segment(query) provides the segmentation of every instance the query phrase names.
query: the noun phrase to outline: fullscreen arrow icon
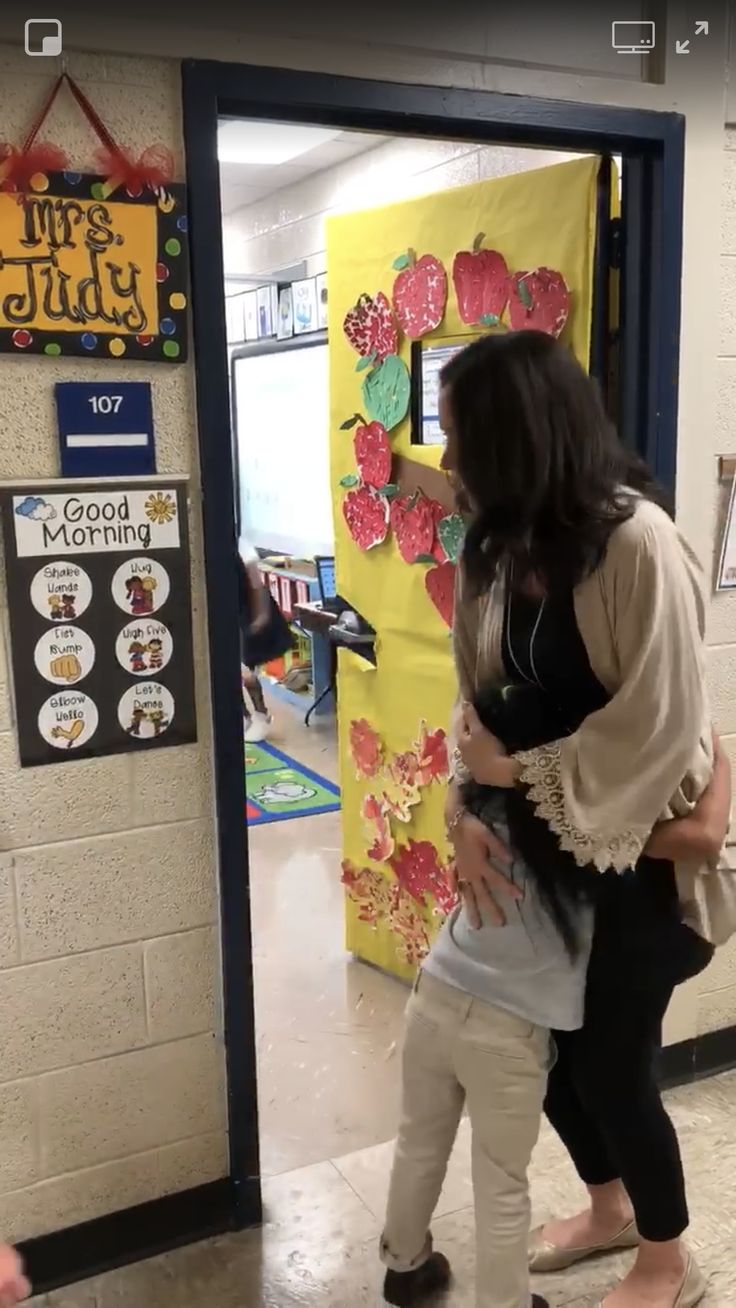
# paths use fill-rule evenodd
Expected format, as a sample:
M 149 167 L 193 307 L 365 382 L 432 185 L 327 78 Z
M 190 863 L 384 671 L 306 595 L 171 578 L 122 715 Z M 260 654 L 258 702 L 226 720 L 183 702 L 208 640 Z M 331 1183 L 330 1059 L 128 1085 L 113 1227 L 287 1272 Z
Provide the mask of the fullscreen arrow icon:
M 689 55 L 690 51 L 690 43 L 688 39 L 683 41 L 677 40 L 676 43 L 676 55 Z
M 697 35 L 709 35 L 709 20 L 696 20 L 695 33 Z

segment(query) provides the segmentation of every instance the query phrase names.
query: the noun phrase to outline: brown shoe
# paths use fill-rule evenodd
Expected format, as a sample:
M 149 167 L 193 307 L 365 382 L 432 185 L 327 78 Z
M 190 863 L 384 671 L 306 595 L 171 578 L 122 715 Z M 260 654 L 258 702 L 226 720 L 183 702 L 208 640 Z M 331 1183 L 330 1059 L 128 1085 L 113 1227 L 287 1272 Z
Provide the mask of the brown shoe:
M 584 1260 L 622 1250 L 636 1247 L 639 1242 L 639 1235 L 633 1220 L 609 1241 L 593 1245 L 563 1249 L 543 1239 L 543 1227 L 538 1228 L 531 1233 L 529 1245 L 529 1267 L 533 1273 L 550 1273 L 564 1270 Z
M 434 1252 L 421 1266 L 410 1272 L 400 1273 L 390 1270 L 386 1273 L 383 1292 L 384 1301 L 399 1308 L 411 1308 L 415 1305 L 421 1305 L 448 1287 L 451 1279 L 451 1272 L 448 1260 L 440 1253 Z

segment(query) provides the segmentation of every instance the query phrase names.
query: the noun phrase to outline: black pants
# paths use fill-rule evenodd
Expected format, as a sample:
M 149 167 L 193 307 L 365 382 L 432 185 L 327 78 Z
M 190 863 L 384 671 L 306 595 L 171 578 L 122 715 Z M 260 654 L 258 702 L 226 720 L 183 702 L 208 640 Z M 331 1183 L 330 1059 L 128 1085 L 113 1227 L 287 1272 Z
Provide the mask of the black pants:
M 713 956 L 713 948 L 680 922 L 671 865 L 642 860 L 634 873 L 621 877 L 611 873 L 602 878 L 596 909 L 596 928 L 588 973 L 584 1026 L 577 1032 L 554 1032 L 559 1058 L 550 1075 L 545 1110 L 586 1185 L 600 1185 L 620 1178 L 631 1198 L 640 1235 L 649 1241 L 668 1241 L 681 1235 L 689 1223 L 682 1164 L 676 1133 L 663 1105 L 655 1077 L 655 1057 L 661 1045 L 661 1025 L 675 986 L 703 970 Z

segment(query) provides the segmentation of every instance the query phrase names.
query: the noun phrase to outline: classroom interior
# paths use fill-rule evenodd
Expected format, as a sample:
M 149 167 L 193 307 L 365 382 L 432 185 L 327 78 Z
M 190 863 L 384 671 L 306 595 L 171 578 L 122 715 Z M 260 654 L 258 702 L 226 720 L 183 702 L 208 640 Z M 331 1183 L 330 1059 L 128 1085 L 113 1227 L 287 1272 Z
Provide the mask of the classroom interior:
M 503 328 L 492 312 L 483 323 L 471 305 L 480 280 L 494 300 L 494 261 L 474 263 L 480 251 L 500 251 L 510 268 L 558 270 L 570 291 L 569 343 L 581 358 L 589 350 L 595 228 L 600 202 L 600 160 L 551 151 L 367 134 L 324 127 L 229 119 L 220 122 L 219 149 L 236 514 L 239 533 L 258 552 L 261 577 L 292 630 L 292 649 L 259 671 L 271 722 L 266 741 L 244 744 L 255 986 L 261 1158 L 264 1179 L 383 1147 L 395 1134 L 402 1013 L 413 971 L 440 923 L 445 903 L 440 758 L 453 695 L 447 586 L 459 547 L 457 520 L 439 466 L 442 437 L 437 419 L 437 380 L 442 363 L 480 331 Z M 411 339 L 412 287 L 399 334 L 380 349 L 380 330 L 394 332 L 398 278 L 426 267 L 424 255 L 444 266 L 446 302 L 432 304 L 432 278 L 423 282 L 425 322 Z M 420 757 L 426 774 L 407 782 L 400 769 Z M 544 218 L 553 199 L 561 219 L 553 236 Z M 614 160 L 606 204 L 619 203 Z M 516 312 L 528 316 L 533 310 L 517 296 Z M 386 314 L 367 346 L 375 314 Z

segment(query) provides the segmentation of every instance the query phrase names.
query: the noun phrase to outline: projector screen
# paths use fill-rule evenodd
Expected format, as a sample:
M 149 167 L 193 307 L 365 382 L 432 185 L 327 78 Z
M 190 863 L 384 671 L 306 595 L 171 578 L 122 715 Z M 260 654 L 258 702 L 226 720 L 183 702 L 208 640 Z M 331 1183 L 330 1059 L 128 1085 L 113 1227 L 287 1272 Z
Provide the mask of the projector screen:
M 334 555 L 334 539 L 330 490 L 329 441 L 328 347 L 323 338 L 313 344 L 260 351 L 257 345 L 246 356 L 234 358 L 233 375 L 235 438 L 237 450 L 241 531 L 256 549 L 310 558 L 317 554 Z

